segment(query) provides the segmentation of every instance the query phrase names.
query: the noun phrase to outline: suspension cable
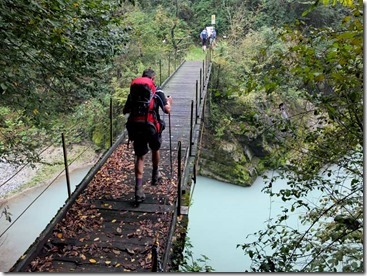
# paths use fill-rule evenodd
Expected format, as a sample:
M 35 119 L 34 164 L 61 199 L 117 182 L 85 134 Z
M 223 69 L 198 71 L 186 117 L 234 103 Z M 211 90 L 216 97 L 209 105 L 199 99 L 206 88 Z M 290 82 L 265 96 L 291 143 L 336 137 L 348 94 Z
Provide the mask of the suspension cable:
M 65 170 L 64 168 L 46 187 L 35 199 L 31 202 L 19 216 L 5 229 L 3 233 L 0 234 L 0 238 L 14 225 L 16 221 L 18 221 L 25 212 L 39 199 L 42 194 L 46 192 L 46 191 L 60 176 Z M 91 147 L 88 147 L 73 160 L 70 163 L 70 165 L 74 162 Z

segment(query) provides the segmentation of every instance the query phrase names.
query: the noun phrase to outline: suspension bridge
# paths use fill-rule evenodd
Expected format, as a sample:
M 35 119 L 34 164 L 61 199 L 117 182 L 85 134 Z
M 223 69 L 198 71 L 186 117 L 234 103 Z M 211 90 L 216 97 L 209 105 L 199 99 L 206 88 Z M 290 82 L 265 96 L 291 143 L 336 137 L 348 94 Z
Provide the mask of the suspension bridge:
M 161 183 L 155 187 L 150 184 L 152 167 L 149 152 L 146 157 L 143 180 L 146 199 L 137 206 L 134 201 L 134 156 L 132 145 L 128 144 L 126 131 L 122 133 L 84 178 L 45 229 L 13 266 L 10 272 L 115 272 L 167 272 L 177 269 L 172 260 L 182 254 L 188 211 L 188 200 L 190 185 L 196 181 L 197 163 L 200 151 L 200 144 L 204 119 L 206 95 L 211 69 L 210 57 L 208 54 L 204 61 L 184 61 L 172 75 L 161 85 L 165 93 L 173 98 L 172 111 L 171 116 L 165 115 L 166 128 L 163 133 L 160 168 L 162 179 Z

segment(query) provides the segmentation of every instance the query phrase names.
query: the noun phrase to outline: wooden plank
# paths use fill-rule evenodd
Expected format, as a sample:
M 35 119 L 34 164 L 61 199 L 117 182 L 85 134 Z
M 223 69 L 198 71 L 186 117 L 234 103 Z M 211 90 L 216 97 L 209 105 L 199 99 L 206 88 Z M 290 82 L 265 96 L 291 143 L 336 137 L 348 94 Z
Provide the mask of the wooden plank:
M 47 239 L 40 241 L 43 246 L 36 257 L 15 267 L 14 271 L 79 272 L 150 272 L 152 265 L 152 246 L 157 239 L 160 243 L 161 255 L 169 247 L 172 228 L 172 219 L 176 206 L 172 198 L 177 195 L 177 183 L 176 175 L 168 177 L 170 169 L 170 154 L 177 159 L 177 145 L 180 140 L 182 144 L 182 156 L 186 155 L 186 149 L 189 144 L 190 126 L 191 102 L 196 96 L 195 90 L 202 62 L 185 62 L 177 72 L 164 87 L 165 94 L 173 97 L 174 102 L 172 107 L 171 124 L 171 145 L 173 152 L 169 153 L 168 116 L 164 117 L 167 125 L 162 143 L 160 168 L 165 178 L 165 185 L 151 186 L 150 181 L 152 167 L 150 160 L 146 161 L 143 178 L 146 200 L 138 205 L 134 205 L 134 173 L 133 166 L 134 158 L 131 144 L 126 148 L 126 140 L 116 149 L 79 196 L 74 198 L 63 218 L 54 227 L 50 228 Z M 129 166 L 121 167 L 119 159 L 127 162 L 131 161 Z M 103 194 L 97 193 L 103 187 Z M 110 160 L 116 163 L 109 164 Z
M 102 200 L 92 201 L 94 206 L 98 209 L 101 210 L 108 210 L 129 211 L 141 212 L 160 213 L 169 212 L 173 210 L 173 206 L 149 203 L 148 198 L 151 198 L 148 196 L 146 196 L 146 200 L 137 206 L 134 205 L 134 201 L 129 202 L 125 201 L 119 202 Z

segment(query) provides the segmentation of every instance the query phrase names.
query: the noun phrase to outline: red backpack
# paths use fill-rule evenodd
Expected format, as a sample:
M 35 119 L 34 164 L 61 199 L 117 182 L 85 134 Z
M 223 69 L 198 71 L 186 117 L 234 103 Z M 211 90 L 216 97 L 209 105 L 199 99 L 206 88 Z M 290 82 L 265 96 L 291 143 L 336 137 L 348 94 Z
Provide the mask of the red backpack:
M 132 140 L 139 135 L 153 135 L 160 131 L 160 124 L 157 118 L 157 115 L 154 108 L 155 107 L 156 87 L 152 79 L 145 77 L 138 77 L 131 82 L 130 89 L 130 100 L 131 112 L 126 126 L 129 133 L 129 139 Z

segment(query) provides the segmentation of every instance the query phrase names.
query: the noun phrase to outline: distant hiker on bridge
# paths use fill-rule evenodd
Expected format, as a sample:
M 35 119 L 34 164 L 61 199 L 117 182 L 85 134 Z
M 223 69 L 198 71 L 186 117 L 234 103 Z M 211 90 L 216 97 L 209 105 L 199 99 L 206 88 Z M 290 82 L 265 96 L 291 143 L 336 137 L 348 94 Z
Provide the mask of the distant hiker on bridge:
M 215 28 L 213 27 L 212 31 L 209 38 L 209 42 L 211 47 L 213 48 L 215 46 L 216 32 Z
M 169 114 L 171 110 L 172 98 L 166 96 L 159 86 L 157 88 L 154 82 L 155 78 L 155 72 L 151 68 L 144 70 L 142 76 L 133 80 L 130 87 L 130 93 L 123 109 L 123 115 L 130 113 L 126 125 L 128 132 L 129 140 L 133 141 L 135 156 L 136 154 L 135 167 L 135 201 L 139 203 L 145 199 L 143 188 L 144 157 L 148 152 L 150 147 L 152 154 L 152 177 L 151 184 L 156 186 L 161 178 L 159 170 L 160 152 L 159 152 L 162 142 L 162 132 L 165 128 L 165 122 L 160 118 L 159 111 L 160 107 L 164 113 Z
M 202 43 L 202 47 L 203 51 L 206 51 L 206 47 L 208 35 L 206 28 L 205 28 L 201 31 L 200 35 L 201 43 Z

